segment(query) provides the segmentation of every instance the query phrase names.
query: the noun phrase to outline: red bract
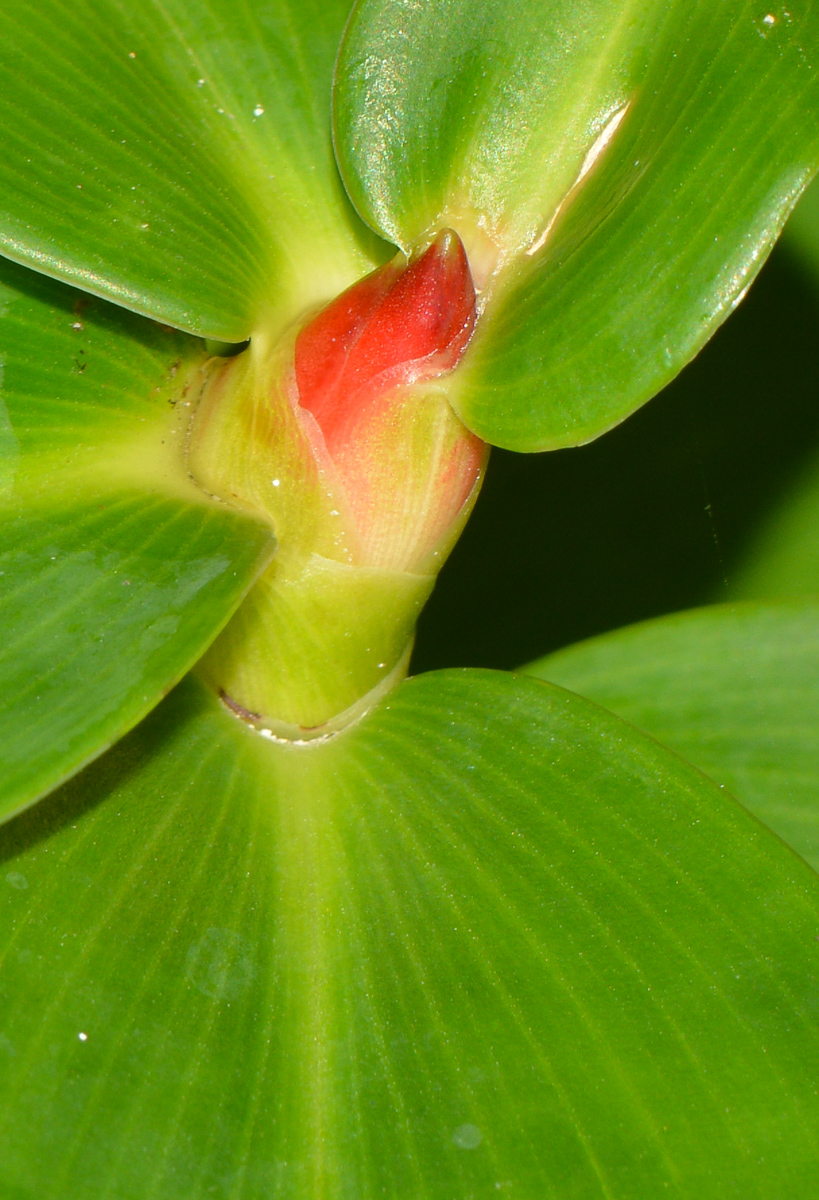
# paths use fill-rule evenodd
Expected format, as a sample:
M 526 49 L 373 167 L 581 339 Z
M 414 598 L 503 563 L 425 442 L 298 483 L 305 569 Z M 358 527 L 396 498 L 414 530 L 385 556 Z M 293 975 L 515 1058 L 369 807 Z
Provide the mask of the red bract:
M 465 251 L 456 233 L 444 229 L 425 252 L 404 268 L 393 261 L 349 288 L 317 316 L 297 337 L 295 365 L 300 404 L 312 413 L 321 428 L 330 455 L 359 416 L 358 392 L 378 380 L 380 392 L 393 385 L 441 374 L 455 366 L 473 329 L 475 313 L 475 295 Z
M 393 261 L 344 292 L 299 333 L 295 350 L 295 373 L 299 405 L 315 419 L 334 467 L 339 474 L 368 561 L 410 568 L 434 549 L 473 490 L 484 458 L 484 445 L 459 424 L 449 429 L 443 445 L 425 447 L 418 462 L 417 411 L 422 403 L 415 385 L 447 373 L 457 364 L 472 333 L 475 319 L 475 293 L 464 248 L 456 233 L 444 229 L 425 252 L 407 266 Z

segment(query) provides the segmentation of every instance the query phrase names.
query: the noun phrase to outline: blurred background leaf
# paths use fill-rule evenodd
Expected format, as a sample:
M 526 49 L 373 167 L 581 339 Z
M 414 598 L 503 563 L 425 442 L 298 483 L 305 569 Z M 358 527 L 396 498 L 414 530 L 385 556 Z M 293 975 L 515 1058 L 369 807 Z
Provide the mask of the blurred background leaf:
M 801 262 L 806 272 L 810 273 L 819 285 L 819 179 L 808 188 L 790 219 L 783 238 L 783 244 L 796 260 Z
M 759 533 L 750 542 L 730 583 L 731 593 L 738 597 L 780 597 L 819 593 L 819 448 L 811 440 L 812 452 L 776 498 L 776 502 L 762 523 Z M 800 285 L 807 283 L 815 297 L 819 292 L 819 182 L 815 182 L 808 190 L 791 218 L 782 243 L 784 253 L 801 275 Z M 814 325 L 812 334 L 798 352 L 803 358 L 819 359 L 819 327 Z M 790 387 L 799 367 L 799 359 L 783 364 L 780 384 L 783 392 Z
M 556 683 L 600 703 L 669 746 L 727 788 L 815 868 L 819 869 L 819 600 L 805 599 L 799 601 L 713 606 L 656 619 L 571 646 L 526 667 L 527 672 Z

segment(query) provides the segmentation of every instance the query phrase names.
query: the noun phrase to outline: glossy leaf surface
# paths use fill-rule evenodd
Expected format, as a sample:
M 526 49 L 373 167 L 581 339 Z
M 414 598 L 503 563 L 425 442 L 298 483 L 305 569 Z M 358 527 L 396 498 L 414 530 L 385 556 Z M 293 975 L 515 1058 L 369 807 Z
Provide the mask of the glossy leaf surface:
M 624 0 L 524 0 L 511 6 L 499 0 L 434 0 L 421 6 L 405 0 L 360 0 L 345 38 L 336 80 L 336 141 L 342 172 L 355 204 L 376 229 L 406 246 L 444 224 L 454 227 L 465 241 L 477 278 L 489 276 L 488 307 L 455 384 L 454 405 L 467 424 L 486 441 L 524 451 L 580 444 L 610 428 L 653 395 L 679 371 L 738 302 L 764 259 L 788 211 L 819 161 L 819 23 L 814 2 L 787 9 L 703 0 L 637 4 Z
M 819 604 L 815 600 L 777 604 L 747 604 L 703 609 L 650 621 L 585 642 L 532 664 L 527 671 L 596 700 L 686 757 L 728 789 L 819 870 Z
M 371 264 L 358 242 L 372 244 L 346 202 L 332 158 L 329 117 L 331 68 L 349 7 L 346 0 L 147 0 L 135 5 L 123 0 L 11 0 L 0 11 L 0 96 L 0 253 L 183 329 L 226 341 L 241 341 L 263 321 L 332 296 Z
M 273 552 L 271 530 L 209 501 L 191 482 L 184 469 L 182 442 L 204 352 L 202 344 L 5 262 L 0 269 L 0 353 L 4 362 L 0 405 L 0 693 L 0 819 L 57 785 L 138 721 L 194 663 L 227 620 Z
M 189 680 L 119 746 L 50 799 L 0 831 L 2 1128 L 0 1191 L 47 1200 L 143 1200 L 147 1197 L 445 1197 L 510 1193 L 524 1198 L 815 1195 L 819 1104 L 810 1065 L 817 1053 L 819 881 L 788 849 L 701 774 L 603 710 L 536 681 L 482 672 L 452 672 L 413 680 L 347 734 L 311 749 L 273 744 L 252 733 Z

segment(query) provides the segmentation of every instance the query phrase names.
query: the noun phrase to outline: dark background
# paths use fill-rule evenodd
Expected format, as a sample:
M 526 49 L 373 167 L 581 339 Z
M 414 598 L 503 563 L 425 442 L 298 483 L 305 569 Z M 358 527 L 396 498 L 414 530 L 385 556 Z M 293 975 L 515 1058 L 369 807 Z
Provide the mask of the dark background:
M 420 623 L 412 671 L 452 666 L 514 667 L 568 643 L 648 617 L 729 597 L 732 577 L 763 519 L 819 445 L 819 293 L 797 259 L 778 246 L 743 303 L 700 354 L 667 389 L 619 427 L 586 447 L 527 456 L 493 450 L 483 490 L 466 530 L 443 571 Z

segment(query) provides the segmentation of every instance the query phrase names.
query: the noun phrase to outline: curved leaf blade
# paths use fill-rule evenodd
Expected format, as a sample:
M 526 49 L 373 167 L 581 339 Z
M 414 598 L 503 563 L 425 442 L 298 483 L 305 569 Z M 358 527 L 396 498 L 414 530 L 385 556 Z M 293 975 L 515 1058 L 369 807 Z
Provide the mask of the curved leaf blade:
M 0 12 L 0 38 L 4 47 L 0 75 L 0 252 L 18 261 L 185 330 L 224 341 L 240 342 L 262 323 L 329 297 L 371 266 L 372 238 L 364 251 L 363 231 L 343 195 L 332 158 L 329 124 L 330 82 L 335 52 L 348 10 L 346 0 L 312 0 L 262 5 L 221 0 L 150 0 L 135 6 L 116 0 L 14 0 Z
M 374 228 L 408 250 L 423 234 L 460 218 L 469 236 L 478 225 L 500 252 L 522 251 L 534 242 L 572 184 L 590 146 L 612 115 L 626 104 L 639 81 L 639 64 L 630 62 L 634 46 L 653 32 L 651 6 L 586 0 L 576 3 L 504 5 L 496 0 L 478 5 L 467 0 L 441 0 L 422 6 L 365 0 L 355 5 L 341 48 L 334 90 L 336 146 L 342 173 L 355 205 Z
M 42 511 L 4 512 L 0 544 L 0 623 L 5 635 L 0 657 L 0 820 L 43 795 L 98 754 L 141 719 L 199 658 L 240 602 L 267 557 L 270 532 L 210 507 L 136 490 L 104 494 Z
M 680 753 L 733 793 L 814 867 L 819 866 L 819 602 L 805 600 L 791 603 L 724 606 L 686 612 L 639 624 L 571 647 L 529 665 L 527 672 L 588 696 Z
M 192 484 L 185 471 L 181 442 L 204 347 L 196 340 L 176 334 L 9 263 L 0 264 L 0 353 L 3 363 L 0 402 L 0 704 L 0 820 L 37 799 L 106 748 L 147 713 L 205 651 L 272 555 L 272 531 L 211 501 Z
M 271 744 L 245 728 L 189 680 L 118 747 L 54 797 L 3 829 L 2 1016 L 2 1186 L 53 1200 L 77 1198 L 295 1195 L 451 1197 L 507 1189 L 528 1200 L 546 1196 L 604 1197 L 814 1195 L 819 1105 L 806 1064 L 816 1053 L 818 881 L 797 858 L 701 774 L 604 711 L 540 682 L 489 673 L 449 673 L 413 680 L 346 735 L 308 749 Z
M 656 393 L 690 360 L 741 298 L 764 260 L 793 204 L 819 162 L 819 28 L 813 3 L 796 12 L 775 7 L 767 15 L 747 3 L 715 5 L 706 0 L 648 4 L 528 0 L 512 8 L 498 0 L 477 7 L 468 0 L 439 0 L 423 5 L 360 0 L 345 37 L 336 81 L 336 143 L 344 179 L 363 216 L 382 232 L 408 245 L 443 224 L 457 228 L 487 289 L 485 313 L 453 386 L 453 403 L 465 423 L 484 439 L 509 449 L 529 451 L 581 444 L 611 428 Z

